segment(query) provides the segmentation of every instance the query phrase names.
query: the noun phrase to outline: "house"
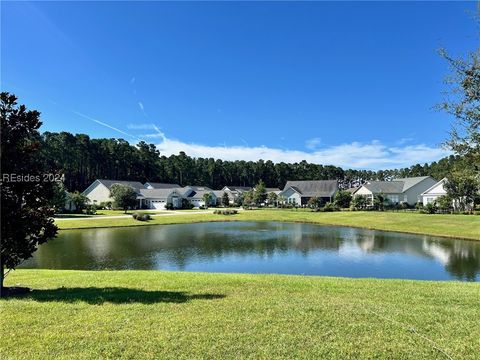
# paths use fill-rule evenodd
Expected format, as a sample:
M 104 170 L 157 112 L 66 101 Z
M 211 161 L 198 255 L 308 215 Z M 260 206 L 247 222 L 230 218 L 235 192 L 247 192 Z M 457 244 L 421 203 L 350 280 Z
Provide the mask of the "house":
M 182 188 L 164 188 L 162 189 L 140 189 L 140 194 L 141 198 L 140 205 L 141 208 L 156 209 L 165 210 L 168 203 L 172 204 L 174 208 L 182 208 L 182 200 L 184 197 Z
M 443 177 L 443 179 L 436 183 L 421 194 L 422 202 L 424 206 L 430 203 L 434 203 L 440 196 L 448 195 L 444 187 L 444 185 L 447 179 Z
M 111 187 L 115 184 L 120 184 L 129 186 L 133 188 L 137 194 L 138 205 L 135 207 L 147 209 L 166 209 L 167 204 L 172 204 L 174 208 L 181 208 L 183 199 L 187 200 L 195 207 L 205 206 L 203 198 L 205 193 L 211 193 L 211 202 L 207 205 L 215 205 L 218 200 L 212 189 L 204 186 L 190 186 L 182 187 L 177 184 L 158 183 L 148 182 L 145 185 L 139 182 L 133 181 L 126 181 L 97 179 L 82 193 L 88 198 L 90 203 L 98 205 L 103 202 L 113 202 L 110 193 Z
M 277 195 L 279 195 L 282 191 L 278 188 L 265 188 L 266 193 L 268 194 L 273 192 L 274 193 Z
M 143 206 L 142 205 L 142 195 L 140 195 L 140 189 L 147 189 L 142 183 L 135 181 L 105 180 L 107 179 L 97 179 L 82 193 L 89 199 L 90 203 L 98 205 L 103 202 L 111 202 L 114 200 L 110 197 L 110 193 L 111 187 L 115 184 L 119 184 L 126 185 L 131 187 L 135 190 L 138 195 L 137 199 L 139 200 L 139 207 Z
M 283 190 L 279 195 L 283 198 L 285 203 L 297 205 L 306 205 L 311 197 L 321 198 L 325 202 L 331 202 L 335 194 L 338 190 L 338 182 L 335 180 L 315 180 L 313 181 L 288 181 Z
M 421 200 L 421 194 L 438 182 L 430 176 L 423 176 L 421 177 L 400 178 L 389 181 L 370 181 L 362 185 L 354 194 L 354 196 L 362 195 L 367 197 L 372 205 L 373 203 L 374 196 L 378 194 L 384 194 L 386 198 L 393 204 L 406 203 L 410 205 L 413 205 Z
M 178 184 L 162 183 L 152 182 L 148 182 L 143 185 L 148 189 L 169 189 L 180 188 L 182 187 Z
M 204 189 L 199 189 L 199 187 L 193 187 L 192 192 L 188 193 L 187 197 L 186 197 L 191 204 L 195 207 L 198 208 L 205 205 L 209 206 L 213 206 L 217 204 L 218 200 L 216 195 L 214 191 L 208 188 L 204 187 L 202 188 Z M 205 194 L 210 194 L 210 199 L 208 204 L 205 204 L 204 198 Z M 197 188 L 196 190 L 194 189 Z
M 352 188 L 348 188 L 343 191 L 345 191 L 349 193 L 353 196 L 360 187 L 350 187 Z
M 221 199 L 224 193 L 228 193 L 230 205 L 236 203 L 239 198 L 243 196 L 244 193 L 249 191 L 253 188 L 251 187 L 239 186 L 224 186 L 223 188 L 216 193 L 217 198 Z

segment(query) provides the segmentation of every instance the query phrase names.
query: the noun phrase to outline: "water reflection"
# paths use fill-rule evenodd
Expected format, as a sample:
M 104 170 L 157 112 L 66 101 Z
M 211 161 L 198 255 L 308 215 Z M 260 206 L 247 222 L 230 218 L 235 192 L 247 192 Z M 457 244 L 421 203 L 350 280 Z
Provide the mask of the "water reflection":
M 134 228 L 93 229 L 62 232 L 56 240 L 41 246 L 32 259 L 25 263 L 23 267 L 66 269 L 166 269 L 173 270 L 300 274 L 366 277 L 426 279 L 444 280 L 451 279 L 477 281 L 480 270 L 480 242 L 455 240 L 441 238 L 340 227 L 327 227 L 315 225 L 266 222 L 239 222 L 235 223 L 211 223 L 180 225 L 154 226 Z

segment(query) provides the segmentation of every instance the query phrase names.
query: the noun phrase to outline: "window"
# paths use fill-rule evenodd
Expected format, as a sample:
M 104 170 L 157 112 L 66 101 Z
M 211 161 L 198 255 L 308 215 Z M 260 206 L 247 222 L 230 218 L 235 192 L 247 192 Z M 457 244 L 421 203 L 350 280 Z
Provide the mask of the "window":
M 399 196 L 397 195 L 387 195 L 387 199 L 391 202 L 395 204 L 398 203 L 399 203 Z
M 435 200 L 435 198 L 433 197 L 427 197 L 426 199 L 426 203 L 429 204 L 434 202 Z

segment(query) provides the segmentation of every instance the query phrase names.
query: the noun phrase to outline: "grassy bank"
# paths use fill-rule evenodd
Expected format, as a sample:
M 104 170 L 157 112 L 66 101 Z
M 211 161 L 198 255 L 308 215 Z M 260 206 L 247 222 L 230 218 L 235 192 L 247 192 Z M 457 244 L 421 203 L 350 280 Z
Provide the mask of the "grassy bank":
M 480 283 L 432 282 L 287 276 L 159 272 L 153 271 L 104 271 L 92 272 L 37 270 L 18 270 L 8 277 L 7 284 L 19 284 L 36 289 L 24 297 L 0 299 L 2 319 L 0 327 L 1 338 L 0 359 L 57 358 L 93 359 L 102 358 L 130 358 L 147 359 L 170 358 L 392 358 L 447 358 L 445 354 L 458 358 L 477 358 L 480 347 L 480 328 L 477 321 L 480 316 Z
M 380 230 L 398 231 L 411 233 L 424 234 L 480 240 L 480 216 L 454 215 L 435 215 L 399 212 L 341 212 L 323 213 L 289 210 L 252 210 L 242 212 L 236 215 L 225 216 L 208 213 L 203 214 L 167 215 L 156 216 L 147 222 L 141 222 L 130 218 L 112 219 L 93 218 L 86 220 L 64 220 L 56 222 L 61 229 L 124 226 L 141 226 L 159 224 L 185 223 L 207 221 L 226 221 L 230 220 L 247 221 L 286 221 L 315 223 L 329 225 L 335 225 L 361 227 Z

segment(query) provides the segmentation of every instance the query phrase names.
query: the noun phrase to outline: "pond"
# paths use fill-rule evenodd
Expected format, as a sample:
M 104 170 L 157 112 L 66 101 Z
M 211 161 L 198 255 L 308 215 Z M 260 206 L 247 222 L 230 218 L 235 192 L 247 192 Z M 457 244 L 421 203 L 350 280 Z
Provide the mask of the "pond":
M 343 227 L 324 226 L 309 224 L 270 222 L 214 222 L 206 223 L 62 231 L 56 239 L 40 246 L 34 257 L 23 264 L 23 268 L 68 269 L 100 270 L 105 269 L 140 269 L 221 272 L 296 274 L 354 277 L 395 278 L 409 279 L 478 281 L 480 270 L 480 242 Z

